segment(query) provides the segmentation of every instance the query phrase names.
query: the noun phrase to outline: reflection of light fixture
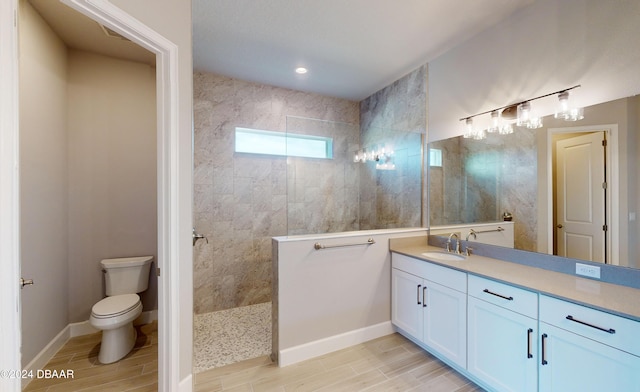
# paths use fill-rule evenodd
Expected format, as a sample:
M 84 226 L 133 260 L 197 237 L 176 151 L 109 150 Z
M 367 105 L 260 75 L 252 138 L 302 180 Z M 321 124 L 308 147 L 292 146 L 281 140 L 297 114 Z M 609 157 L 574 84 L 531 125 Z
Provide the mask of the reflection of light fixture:
M 308 71 L 308 69 L 304 67 L 299 67 L 295 69 L 295 72 L 299 74 L 306 74 Z
M 563 119 L 567 121 L 575 121 L 580 120 L 584 118 L 584 113 L 583 108 L 571 108 L 569 105 L 569 91 L 562 91 L 558 96 L 559 101 L 556 110 L 554 117 L 559 119 Z
M 474 128 L 472 118 L 490 113 L 491 115 L 491 123 L 486 132 L 492 133 L 507 134 L 513 133 L 513 126 L 507 119 L 514 119 L 517 126 L 533 129 L 543 127 L 542 118 L 533 112 L 531 108 L 531 101 L 559 94 L 560 105 L 556 112 L 556 118 L 561 118 L 567 121 L 576 121 L 584 118 L 584 113 L 582 108 L 570 108 L 567 101 L 570 90 L 580 87 L 580 84 L 566 89 L 533 98 L 524 101 L 459 119 L 465 122 L 465 128 L 463 136 L 466 138 L 481 139 L 486 137 L 485 130 L 479 130 Z
M 394 154 L 393 150 L 389 148 L 385 148 L 384 146 L 380 148 L 375 147 L 367 152 L 367 149 L 362 149 L 354 153 L 354 157 L 353 161 L 357 163 L 376 162 L 376 169 L 381 170 L 395 170 L 395 164 L 391 161 Z

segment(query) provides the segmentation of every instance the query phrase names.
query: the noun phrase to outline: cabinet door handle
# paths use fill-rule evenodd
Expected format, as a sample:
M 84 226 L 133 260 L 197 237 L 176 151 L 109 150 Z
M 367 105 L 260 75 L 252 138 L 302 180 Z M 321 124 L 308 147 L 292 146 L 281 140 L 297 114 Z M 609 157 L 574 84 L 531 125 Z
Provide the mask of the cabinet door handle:
M 509 296 L 509 297 L 496 293 L 493 292 L 487 289 L 484 289 L 483 292 L 496 296 L 502 298 L 506 300 L 512 301 L 513 299 L 513 297 Z
M 423 285 L 418 285 L 417 288 L 417 305 L 421 305 L 420 296 L 420 289 L 422 286 Z
M 423 289 L 423 307 L 427 307 L 427 301 L 426 294 L 427 286 L 424 286 Z
M 531 352 L 531 348 L 532 338 L 533 329 L 529 328 L 527 331 L 527 358 L 532 358 L 533 356 Z
M 548 361 L 546 359 L 546 340 L 548 336 L 547 334 L 542 334 L 542 340 L 541 344 L 542 352 L 542 358 L 541 365 L 547 365 L 548 363 Z
M 615 334 L 615 330 L 611 328 L 607 329 L 602 327 L 591 324 L 587 322 L 576 319 L 572 316 L 567 314 L 566 319 L 589 327 L 597 329 L 601 331 L 606 332 L 611 334 Z

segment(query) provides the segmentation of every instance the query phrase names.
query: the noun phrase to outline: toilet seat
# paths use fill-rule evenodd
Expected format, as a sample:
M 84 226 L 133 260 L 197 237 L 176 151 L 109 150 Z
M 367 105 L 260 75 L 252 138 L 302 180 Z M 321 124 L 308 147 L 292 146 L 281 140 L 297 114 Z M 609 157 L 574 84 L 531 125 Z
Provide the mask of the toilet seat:
M 124 295 L 119 295 L 107 297 L 95 304 L 92 308 L 91 317 L 98 319 L 102 319 L 118 317 L 131 311 L 140 305 L 140 297 L 136 294 L 122 294 Z

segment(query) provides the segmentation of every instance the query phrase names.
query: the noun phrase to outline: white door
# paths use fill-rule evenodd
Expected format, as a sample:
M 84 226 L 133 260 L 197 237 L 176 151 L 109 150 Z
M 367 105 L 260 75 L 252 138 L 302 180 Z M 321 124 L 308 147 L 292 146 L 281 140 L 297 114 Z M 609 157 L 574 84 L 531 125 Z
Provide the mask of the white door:
M 539 390 L 547 392 L 560 391 L 600 392 L 605 391 L 640 391 L 640 358 L 633 355 L 545 323 L 540 323 L 541 341 L 541 352 L 539 364 Z
M 558 141 L 556 145 L 556 174 L 557 220 L 556 224 L 557 235 L 558 255 L 573 258 L 597 262 L 606 262 L 606 216 L 605 161 L 604 132 L 596 132 Z
M 424 343 L 449 359 L 461 367 L 465 369 L 467 359 L 466 355 L 467 349 L 466 335 L 467 323 L 467 294 L 455 290 L 425 279 L 426 288 L 423 300 L 425 305 L 424 320 Z
M 525 316 L 479 299 L 468 296 L 468 363 L 467 370 L 472 374 L 493 387 L 497 391 L 510 392 L 534 392 L 538 390 L 537 331 L 537 320 Z
M 417 339 L 421 341 L 423 337 L 423 321 L 422 317 L 423 313 L 423 279 L 400 270 L 392 268 L 392 323 Z

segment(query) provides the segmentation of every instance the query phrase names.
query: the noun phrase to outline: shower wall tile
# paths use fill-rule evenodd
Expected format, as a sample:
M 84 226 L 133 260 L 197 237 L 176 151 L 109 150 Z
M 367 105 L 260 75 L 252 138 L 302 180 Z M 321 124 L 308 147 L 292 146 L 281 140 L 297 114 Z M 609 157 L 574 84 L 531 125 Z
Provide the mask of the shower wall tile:
M 395 153 L 393 160 L 396 169 L 391 171 L 376 170 L 374 162 L 361 163 L 360 188 L 360 229 L 374 229 L 404 227 L 418 227 L 422 225 L 421 210 L 427 206 L 422 197 L 423 189 L 422 150 L 426 132 L 427 84 L 427 66 L 424 65 L 364 100 L 360 104 L 361 146 L 366 149 L 376 146 L 392 146 Z
M 355 102 L 258 84 L 197 71 L 194 76 L 194 219 L 197 230 L 208 237 L 209 245 L 200 240 L 194 249 L 194 309 L 196 314 L 271 301 L 271 237 L 287 235 L 287 226 L 297 226 L 302 232 L 308 224 L 309 203 L 318 202 L 317 195 L 326 195 L 344 186 L 344 179 L 339 179 L 332 165 L 329 170 L 334 173 L 328 183 L 313 184 L 319 170 L 326 170 L 318 165 L 303 165 L 293 176 L 284 157 L 254 156 L 234 153 L 234 140 L 235 126 L 283 132 L 287 129 L 287 116 L 321 119 L 336 122 L 336 137 L 344 138 L 354 145 L 358 143 L 359 104 Z M 356 133 L 347 135 L 343 124 L 356 124 Z M 315 195 L 305 190 L 307 186 L 325 187 Z M 295 194 L 288 199 L 294 204 L 287 205 L 287 188 L 294 186 Z M 349 155 L 347 150 L 337 150 L 336 155 Z M 320 215 L 317 209 L 312 216 Z M 287 207 L 291 215 L 287 218 Z

